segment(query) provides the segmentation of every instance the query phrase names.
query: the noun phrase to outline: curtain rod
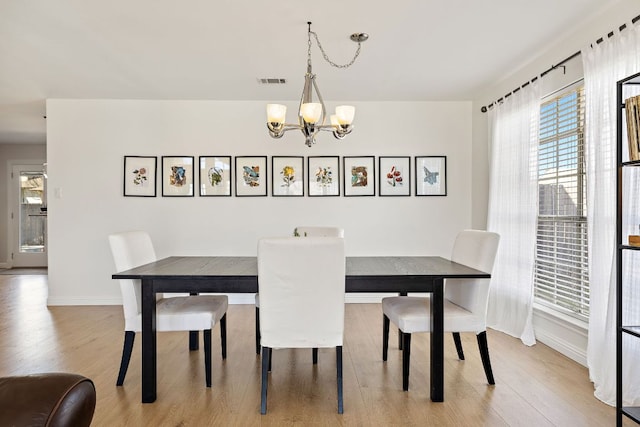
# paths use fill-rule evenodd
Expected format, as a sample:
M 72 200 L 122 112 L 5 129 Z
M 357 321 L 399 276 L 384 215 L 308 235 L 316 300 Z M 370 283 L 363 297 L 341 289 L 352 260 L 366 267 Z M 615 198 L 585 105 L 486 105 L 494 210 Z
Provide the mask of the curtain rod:
M 581 51 L 578 51 L 557 63 L 541 73 L 539 77 L 537 76 L 526 82 L 497 100 L 493 102 L 486 106 L 481 106 L 481 112 L 485 113 L 496 104 L 501 102 L 505 99 L 518 91 L 523 88 L 541 78 L 550 72 L 558 68 L 565 68 L 564 64 L 577 56 L 581 55 Z M 630 21 L 634 24 L 640 19 L 640 14 L 634 18 Z M 622 24 L 619 28 L 620 32 L 626 28 L 626 24 Z M 612 31 L 607 34 L 607 39 L 613 36 L 615 32 Z M 594 43 L 599 44 L 605 40 L 601 37 Z

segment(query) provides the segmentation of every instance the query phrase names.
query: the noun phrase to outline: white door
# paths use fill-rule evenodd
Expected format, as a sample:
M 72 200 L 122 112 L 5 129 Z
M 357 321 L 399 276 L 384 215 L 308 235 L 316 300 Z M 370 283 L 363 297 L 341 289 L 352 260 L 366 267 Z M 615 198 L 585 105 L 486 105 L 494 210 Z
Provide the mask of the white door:
M 11 179 L 11 190 L 10 217 L 12 234 L 11 257 L 11 267 L 28 267 L 47 266 L 47 224 L 46 175 L 42 163 L 31 165 L 13 165 Z

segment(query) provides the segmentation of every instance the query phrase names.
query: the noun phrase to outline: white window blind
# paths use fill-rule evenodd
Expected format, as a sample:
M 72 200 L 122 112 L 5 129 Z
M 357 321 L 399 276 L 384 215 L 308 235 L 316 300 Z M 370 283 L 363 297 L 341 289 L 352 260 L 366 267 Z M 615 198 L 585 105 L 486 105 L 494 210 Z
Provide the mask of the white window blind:
M 584 165 L 584 89 L 580 84 L 541 104 L 540 135 L 538 158 L 539 210 L 538 216 L 534 290 L 536 301 L 584 320 L 588 318 L 589 298 L 585 170 Z

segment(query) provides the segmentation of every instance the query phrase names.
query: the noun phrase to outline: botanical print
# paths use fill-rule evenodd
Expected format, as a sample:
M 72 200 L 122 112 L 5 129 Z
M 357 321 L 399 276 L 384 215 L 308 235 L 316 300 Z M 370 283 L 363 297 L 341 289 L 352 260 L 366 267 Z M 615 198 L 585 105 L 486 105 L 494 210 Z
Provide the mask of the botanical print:
M 181 187 L 187 183 L 186 168 L 182 165 L 176 165 L 170 167 L 171 171 L 169 178 L 169 184 L 177 187 Z
M 285 166 L 284 166 L 280 172 L 280 174 L 282 177 L 283 183 L 280 185 L 284 187 L 289 187 L 294 184 L 295 180 L 295 170 L 293 166 L 287 165 Z
M 156 178 L 157 158 L 152 156 L 124 156 L 124 190 L 123 192 L 124 196 L 143 197 L 156 197 Z
M 211 186 L 215 187 L 220 185 L 222 183 L 223 179 L 223 169 L 219 167 L 211 167 L 208 171 L 208 175 Z
M 424 156 L 422 157 L 416 157 L 416 167 L 415 171 L 416 193 L 417 196 L 447 196 L 447 191 L 446 156 Z
M 260 185 L 260 177 L 259 166 L 243 166 L 243 178 L 244 184 L 251 187 L 255 187 Z
M 333 185 L 333 174 L 330 166 L 318 166 L 317 170 L 315 174 L 316 179 L 315 181 L 317 185 L 322 187 L 329 186 Z
M 145 186 L 148 182 L 147 169 L 143 167 L 141 167 L 132 171 L 134 177 L 133 181 L 134 185 L 139 186 Z
M 366 187 L 368 184 L 368 179 L 367 166 L 352 166 L 351 171 L 351 187 Z
M 424 173 L 423 180 L 426 183 L 430 185 L 434 185 L 438 183 L 438 180 L 439 172 L 431 172 L 425 165 L 423 168 Z
M 387 182 L 391 187 L 401 186 L 404 184 L 403 180 L 402 171 L 394 165 L 393 165 L 389 171 L 386 176 L 387 178 Z

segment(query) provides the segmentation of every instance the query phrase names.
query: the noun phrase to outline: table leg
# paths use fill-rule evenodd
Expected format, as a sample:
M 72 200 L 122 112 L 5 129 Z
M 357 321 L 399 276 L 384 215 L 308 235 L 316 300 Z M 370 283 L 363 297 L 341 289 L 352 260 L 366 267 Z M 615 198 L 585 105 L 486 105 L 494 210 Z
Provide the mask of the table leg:
M 199 348 L 199 331 L 189 331 L 189 350 L 191 351 L 198 350 Z M 189 296 L 190 295 L 192 296 L 196 296 L 200 293 L 196 292 L 190 292 Z
M 142 368 L 142 403 L 153 403 L 156 399 L 156 384 L 157 380 L 156 375 L 156 294 L 153 287 L 153 279 L 142 279 L 142 284 L 141 288 L 142 294 L 142 301 L 141 305 L 142 313 Z
M 431 393 L 431 400 L 435 402 L 444 402 L 444 334 L 443 330 L 444 304 L 443 296 L 444 281 L 441 277 L 433 280 L 433 292 L 430 299 L 432 320 L 432 324 L 430 342 L 430 350 L 431 366 L 430 371 Z

